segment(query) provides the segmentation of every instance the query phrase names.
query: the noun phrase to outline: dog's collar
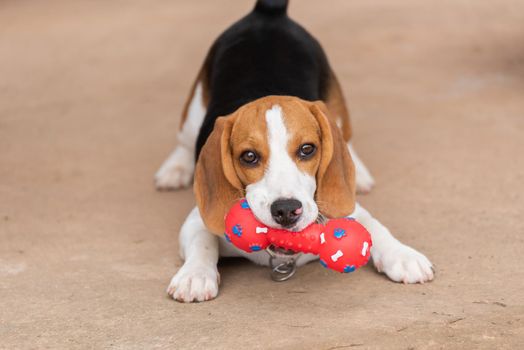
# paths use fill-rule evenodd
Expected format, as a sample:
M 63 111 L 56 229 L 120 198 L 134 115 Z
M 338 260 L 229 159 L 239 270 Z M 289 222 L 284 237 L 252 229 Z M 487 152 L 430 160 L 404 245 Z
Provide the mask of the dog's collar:
M 272 279 L 277 282 L 282 282 L 287 280 L 295 274 L 296 270 L 296 260 L 301 254 L 293 251 L 269 245 L 266 249 L 269 255 L 269 266 L 271 267 L 271 271 L 270 275 Z

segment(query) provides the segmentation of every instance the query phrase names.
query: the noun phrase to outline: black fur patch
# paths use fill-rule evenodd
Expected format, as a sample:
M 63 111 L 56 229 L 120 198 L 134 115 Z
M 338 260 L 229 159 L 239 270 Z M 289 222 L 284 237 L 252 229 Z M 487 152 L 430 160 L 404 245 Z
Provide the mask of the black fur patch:
M 312 101 L 324 99 L 326 95 L 330 69 L 327 59 L 319 43 L 303 28 L 286 15 L 287 1 L 264 0 L 259 1 L 252 12 L 234 24 L 217 39 L 209 50 L 205 63 L 209 88 L 209 102 L 206 115 L 197 140 L 196 149 L 196 159 L 213 129 L 217 117 L 229 115 L 243 105 L 259 98 L 270 95 L 289 95 Z

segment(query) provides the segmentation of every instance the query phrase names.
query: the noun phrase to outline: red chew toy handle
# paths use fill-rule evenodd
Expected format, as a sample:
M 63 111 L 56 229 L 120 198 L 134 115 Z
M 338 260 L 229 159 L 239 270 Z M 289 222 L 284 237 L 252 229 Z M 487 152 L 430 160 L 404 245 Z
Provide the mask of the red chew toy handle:
M 225 223 L 226 229 L 225 238 L 239 248 L 247 252 L 255 252 L 265 249 L 269 244 L 299 252 L 310 253 L 319 255 L 321 264 L 326 267 L 342 272 L 351 272 L 368 262 L 370 256 L 371 239 L 369 234 L 364 227 L 354 220 L 350 218 L 335 219 L 328 222 L 325 226 L 320 224 L 312 224 L 300 232 L 294 232 L 270 228 L 259 222 L 249 208 L 248 202 L 244 199 L 234 205 L 226 216 Z
M 296 232 L 284 230 L 272 229 L 268 229 L 267 237 L 270 243 L 278 247 L 292 250 L 297 252 L 310 253 L 318 255 L 321 247 L 320 244 L 320 234 L 323 229 L 323 226 L 319 224 L 312 224 L 300 232 Z

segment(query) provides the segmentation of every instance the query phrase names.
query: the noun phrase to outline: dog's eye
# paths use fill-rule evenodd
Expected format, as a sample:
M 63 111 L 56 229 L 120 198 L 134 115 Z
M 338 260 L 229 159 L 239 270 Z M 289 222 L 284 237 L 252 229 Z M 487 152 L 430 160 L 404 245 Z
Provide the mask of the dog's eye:
M 241 154 L 240 159 L 241 163 L 248 166 L 254 166 L 258 163 L 259 159 L 259 157 L 257 153 L 253 151 L 247 150 L 249 151 L 245 151 Z
M 316 150 L 316 146 L 312 144 L 304 144 L 300 146 L 298 152 L 298 157 L 304 160 L 311 158 L 314 154 Z

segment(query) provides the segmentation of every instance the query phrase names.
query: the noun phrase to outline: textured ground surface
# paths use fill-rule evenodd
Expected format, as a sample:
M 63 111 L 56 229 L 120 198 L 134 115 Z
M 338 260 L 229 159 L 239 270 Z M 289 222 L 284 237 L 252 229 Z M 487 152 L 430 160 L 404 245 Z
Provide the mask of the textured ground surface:
M 437 279 L 430 284 L 408 286 L 391 282 L 367 267 L 347 277 L 330 272 L 315 263 L 306 266 L 288 283 L 277 284 L 269 280 L 267 270 L 239 260 L 221 264 L 222 284 L 218 300 L 188 306 L 171 301 L 163 291 L 181 262 L 177 255 L 177 230 L 194 203 L 191 191 L 157 194 L 152 185 L 152 175 L 175 144 L 175 132 L 186 93 L 213 37 L 253 6 L 250 1 L 62 1 L 3 1 L 0 7 L 0 348 L 126 348 L 228 349 L 237 348 L 336 349 L 349 348 L 430 349 L 449 348 L 500 349 L 521 348 L 524 343 L 524 275 L 521 262 L 524 252 L 524 9 L 523 1 L 330 1 L 329 9 L 317 1 L 294 1 L 290 13 L 321 40 L 342 83 L 352 109 L 356 147 L 378 180 L 376 189 L 359 200 L 401 239 L 425 252 L 437 266 Z

